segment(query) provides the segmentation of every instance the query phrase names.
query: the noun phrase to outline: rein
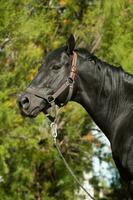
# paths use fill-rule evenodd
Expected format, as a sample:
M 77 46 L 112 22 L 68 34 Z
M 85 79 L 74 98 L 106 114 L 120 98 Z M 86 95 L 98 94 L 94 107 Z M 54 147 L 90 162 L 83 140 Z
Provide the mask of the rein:
M 53 139 L 54 144 L 58 152 L 58 153 L 62 160 L 68 171 L 75 181 L 80 187 L 88 196 L 90 199 L 95 200 L 95 198 L 91 196 L 91 195 L 82 185 L 79 181 L 75 174 L 74 173 L 64 157 L 60 149 L 60 147 L 57 141 L 58 131 L 57 121 L 56 123 L 57 119 L 57 110 L 56 105 L 54 105 L 55 107 L 55 115 L 53 123 L 52 121 L 50 126 L 51 128 L 51 132 Z

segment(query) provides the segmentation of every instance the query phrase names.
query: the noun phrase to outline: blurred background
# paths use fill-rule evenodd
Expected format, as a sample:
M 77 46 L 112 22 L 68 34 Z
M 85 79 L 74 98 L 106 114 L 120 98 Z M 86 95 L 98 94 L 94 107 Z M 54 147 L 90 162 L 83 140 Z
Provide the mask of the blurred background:
M 53 146 L 49 125 L 45 116 L 41 114 L 35 119 L 26 119 L 21 116 L 16 102 L 17 96 L 23 90 L 36 74 L 44 59 L 46 54 L 52 50 L 60 46 L 65 44 L 71 33 L 75 35 L 77 42 L 77 47 L 84 47 L 103 60 L 116 66 L 121 66 L 127 71 L 133 73 L 133 0 L 119 0 L 115 1 L 109 0 L 0 0 L 0 200 L 77 200 L 88 199 L 74 181 L 67 171 L 55 148 Z M 105 200 L 120 200 L 127 199 L 127 195 L 122 186 L 118 173 L 113 162 L 109 143 L 105 137 L 96 126 L 83 108 L 77 104 L 72 102 L 60 110 L 59 119 L 59 135 L 61 139 L 61 149 L 64 156 L 74 171 L 80 181 L 90 192 L 96 199 Z

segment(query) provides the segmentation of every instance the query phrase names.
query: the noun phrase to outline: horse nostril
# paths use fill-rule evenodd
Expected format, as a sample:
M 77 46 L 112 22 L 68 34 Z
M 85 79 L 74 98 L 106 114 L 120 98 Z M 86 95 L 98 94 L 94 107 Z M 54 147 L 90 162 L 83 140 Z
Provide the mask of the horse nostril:
M 21 108 L 28 109 L 30 102 L 29 104 L 29 100 L 28 97 L 23 97 L 20 102 L 20 105 L 23 107 Z
M 22 104 L 29 103 L 29 99 L 27 97 L 23 97 L 21 101 Z

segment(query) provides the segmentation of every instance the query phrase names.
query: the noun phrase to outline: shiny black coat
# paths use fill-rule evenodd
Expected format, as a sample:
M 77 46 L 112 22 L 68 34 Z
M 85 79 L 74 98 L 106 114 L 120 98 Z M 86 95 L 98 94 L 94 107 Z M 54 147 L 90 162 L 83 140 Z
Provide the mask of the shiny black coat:
M 127 73 L 120 67 L 115 67 L 107 63 L 102 61 L 88 52 L 86 49 L 74 49 L 75 46 L 75 41 L 72 35 L 68 42 L 68 46 L 64 46 L 51 52 L 51 53 L 47 55 L 46 59 L 35 78 L 33 80 L 28 87 L 32 87 L 42 91 L 45 94 L 51 94 L 55 92 L 64 82 L 68 76 L 70 68 L 71 61 L 70 60 L 70 56 L 74 50 L 78 54 L 77 67 L 78 72 L 75 81 L 73 94 L 71 100 L 80 103 L 86 110 L 90 115 L 95 122 L 107 137 L 109 139 L 111 146 L 114 160 L 122 178 L 128 185 L 133 199 L 133 76 Z M 20 108 L 22 113 L 30 117 L 35 117 L 38 113 L 42 111 L 46 113 L 47 110 L 50 106 L 46 100 L 38 97 L 35 95 L 24 92 L 19 99 Z M 59 105 L 65 101 L 68 91 L 64 91 L 56 100 L 55 103 Z

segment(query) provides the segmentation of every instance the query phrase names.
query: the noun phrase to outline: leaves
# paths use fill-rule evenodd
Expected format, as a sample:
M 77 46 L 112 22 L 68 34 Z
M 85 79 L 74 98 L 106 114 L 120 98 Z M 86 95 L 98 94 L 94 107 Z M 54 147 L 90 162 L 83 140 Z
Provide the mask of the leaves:
M 29 0 L 9 1 L 1 0 L 0 3 L 0 176 L 4 181 L 0 183 L 0 198 L 6 200 L 16 200 L 20 199 L 33 200 L 50 200 L 61 199 L 68 200 L 82 198 L 76 195 L 77 187 L 72 178 L 67 172 L 65 167 L 58 155 L 56 150 L 53 145 L 49 127 L 46 118 L 41 114 L 35 119 L 25 119 L 20 115 L 16 100 L 18 95 L 27 85 L 35 75 L 45 56 L 48 52 L 62 45 L 66 44 L 67 39 L 71 33 L 75 34 L 77 41 L 77 46 L 87 47 L 91 50 L 95 50 L 95 52 L 99 57 L 104 59 L 108 62 L 121 65 L 130 72 L 133 72 L 132 66 L 133 62 L 132 44 L 133 32 L 133 5 L 131 0 L 118 0 L 112 4 L 112 0 L 97 1 L 99 0 L 86 0 L 76 1 L 72 0 L 48 1 L 37 1 Z M 102 191 L 106 199 L 121 199 L 123 198 L 116 171 L 112 168 L 114 167 L 110 154 L 104 155 L 102 151 L 106 145 L 97 138 L 95 138 L 90 130 L 93 125 L 85 110 L 75 103 L 69 103 L 67 106 L 61 109 L 59 117 L 59 138 L 61 149 L 67 161 L 71 166 L 75 173 L 82 183 L 84 179 L 83 172 L 92 173 L 94 177 L 91 182 L 96 191 L 96 197 L 100 199 L 99 195 Z M 95 173 L 92 160 L 94 156 L 101 161 L 108 163 L 109 169 L 112 173 L 112 188 L 114 183 L 114 190 L 110 188 Z M 1 49 L 3 42 L 8 38 L 9 42 Z

